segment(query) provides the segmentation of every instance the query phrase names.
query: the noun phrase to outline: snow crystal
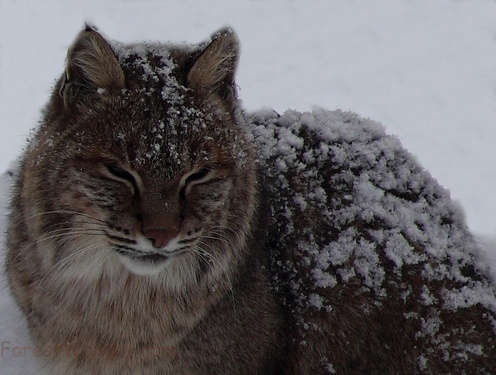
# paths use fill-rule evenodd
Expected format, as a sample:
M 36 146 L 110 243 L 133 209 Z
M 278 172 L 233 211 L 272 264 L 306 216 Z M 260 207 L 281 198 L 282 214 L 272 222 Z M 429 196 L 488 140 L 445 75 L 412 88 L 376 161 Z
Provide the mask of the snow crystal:
M 419 369 L 421 370 L 425 370 L 427 366 L 427 361 L 428 361 L 426 357 L 422 355 L 418 357 L 418 361 Z
M 421 331 L 423 335 L 434 337 L 439 330 L 439 329 L 441 325 L 441 321 L 439 317 L 435 316 L 427 319 L 421 319 L 422 326 L 421 327 Z
M 465 308 L 473 306 L 480 303 L 482 305 L 491 307 L 496 312 L 496 303 L 492 294 L 491 295 L 492 289 L 491 287 L 480 282 L 473 282 L 472 285 L 466 285 L 458 289 L 444 290 L 443 296 L 444 304 L 444 308 L 451 310 L 456 310 L 460 308 Z
M 328 272 L 324 272 L 322 268 L 313 268 L 311 272 L 316 286 L 323 288 L 332 287 L 333 287 L 337 284 L 337 280 L 335 276 L 334 276 Z M 340 276 L 346 278 L 345 274 Z
M 323 299 L 320 295 L 313 293 L 309 295 L 308 300 L 309 304 L 314 307 L 318 310 L 322 309 L 324 304 Z
M 325 372 L 325 373 L 334 374 L 336 373 L 336 371 L 333 365 L 328 361 L 327 357 L 323 357 L 320 361 L 320 363 L 322 366 Z
M 426 306 L 429 306 L 434 304 L 438 301 L 437 300 L 431 293 L 428 288 L 424 285 L 423 287 L 422 285 L 422 294 L 420 295 L 421 299 L 421 301 L 420 302 Z

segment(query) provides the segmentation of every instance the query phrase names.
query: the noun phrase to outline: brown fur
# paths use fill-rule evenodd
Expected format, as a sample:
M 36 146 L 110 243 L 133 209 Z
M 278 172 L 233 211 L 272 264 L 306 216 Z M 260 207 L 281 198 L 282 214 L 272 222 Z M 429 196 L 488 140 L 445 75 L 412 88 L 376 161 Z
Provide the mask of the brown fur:
M 408 193 L 384 187 L 381 194 L 414 211 L 418 205 L 434 211 L 450 203 L 436 183 L 431 181 L 406 152 L 394 146 L 394 158 L 380 151 L 379 142 L 391 143 L 390 139 L 364 124 L 365 140 L 325 139 L 325 127 L 315 128 L 319 115 L 297 114 L 246 117 L 238 107 L 234 77 L 239 47 L 235 35 L 228 29 L 215 34 L 209 42 L 196 47 L 154 44 L 112 45 L 95 30 L 87 26 L 69 50 L 66 70 L 50 98 L 41 125 L 23 157 L 14 191 L 8 233 L 7 270 L 11 289 L 26 317 L 32 337 L 38 346 L 50 349 L 45 366 L 47 375 L 129 374 L 359 374 L 487 374 L 496 372 L 494 310 L 483 302 L 455 310 L 443 307 L 443 293 L 482 286 L 491 302 L 495 291 L 477 259 L 473 240 L 454 209 L 445 217 L 431 216 L 430 226 L 451 232 L 453 238 L 439 259 L 429 253 L 430 227 L 417 224 L 427 238 L 423 243 L 379 215 L 360 216 L 368 208 L 356 209 L 359 200 L 349 198 L 360 181 L 388 163 L 387 174 L 406 168 L 427 181 L 418 189 L 409 186 Z M 420 260 L 398 266 L 387 245 L 377 234 L 380 228 L 402 236 Z M 362 244 L 373 247 L 374 261 L 385 273 L 380 284 L 371 285 L 369 276 L 356 265 Z M 340 166 L 338 159 L 309 158 L 326 148 L 354 147 L 364 143 L 364 154 L 349 152 Z M 320 257 L 325 251 L 346 248 L 344 233 L 355 233 L 353 255 L 344 260 L 335 256 L 326 263 Z M 459 267 L 464 276 L 425 281 L 425 267 Z M 342 114 L 332 114 L 340 121 L 362 127 L 361 120 Z M 477 355 L 455 347 L 458 342 L 481 347 Z M 441 323 L 434 332 L 422 328 L 434 317 Z M 338 282 L 323 284 L 317 271 Z M 466 258 L 458 258 L 456 247 L 466 248 Z M 166 247 L 156 246 L 160 239 L 171 244 Z M 308 169 L 299 167 L 304 159 Z M 376 151 L 376 159 L 366 159 Z

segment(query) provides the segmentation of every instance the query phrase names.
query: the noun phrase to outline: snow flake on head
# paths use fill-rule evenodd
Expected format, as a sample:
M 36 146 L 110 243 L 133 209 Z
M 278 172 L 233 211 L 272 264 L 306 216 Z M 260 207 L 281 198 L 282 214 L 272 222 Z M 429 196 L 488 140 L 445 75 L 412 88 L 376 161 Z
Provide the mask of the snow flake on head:
M 114 48 L 128 81 L 127 88 L 122 91 L 122 100 L 131 112 L 129 123 L 123 124 L 115 133 L 115 138 L 124 145 L 127 137 L 133 137 L 134 143 L 138 138 L 140 146 L 135 148 L 141 151 L 136 157 L 135 162 L 141 165 L 145 164 L 151 166 L 165 163 L 177 172 L 188 158 L 192 156 L 188 149 L 188 142 L 196 138 L 200 138 L 207 127 L 207 122 L 213 123 L 213 114 L 207 114 L 192 105 L 186 98 L 188 89 L 178 82 L 177 73 L 178 66 L 172 57 L 171 46 L 164 44 L 156 44 L 140 43 L 132 45 L 124 45 L 117 43 Z M 165 168 L 154 168 L 158 171 Z
M 109 140 L 111 152 L 117 153 L 127 160 L 131 167 L 148 175 L 151 179 L 166 180 L 173 179 L 199 165 L 209 164 L 232 164 L 242 167 L 251 157 L 251 144 L 246 141 L 245 131 L 235 126 L 230 113 L 201 98 L 199 94 L 187 86 L 185 80 L 187 65 L 185 61 L 188 53 L 196 51 L 195 46 L 140 43 L 129 45 L 114 43 L 113 48 L 124 74 L 125 88 L 114 98 L 109 98 L 102 110 L 103 114 L 100 118 L 106 117 L 105 125 L 114 136 Z
M 172 71 L 176 66 L 175 62 L 171 59 L 170 53 L 170 49 L 167 45 L 159 44 L 139 43 L 131 45 L 124 45 L 118 43 L 114 45 L 114 50 L 117 54 L 118 59 L 120 64 L 124 66 L 131 64 L 136 72 L 141 72 L 143 82 L 165 82 L 168 87 L 177 87 L 179 86 L 176 80 L 172 79 Z M 156 89 L 152 86 L 148 87 L 152 94 Z

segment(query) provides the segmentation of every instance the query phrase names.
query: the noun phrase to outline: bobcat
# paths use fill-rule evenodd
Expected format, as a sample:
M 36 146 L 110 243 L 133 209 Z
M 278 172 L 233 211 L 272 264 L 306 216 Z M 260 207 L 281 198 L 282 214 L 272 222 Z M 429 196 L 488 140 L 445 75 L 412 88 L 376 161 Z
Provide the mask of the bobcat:
M 269 110 L 248 114 L 239 107 L 234 78 L 240 46 L 233 31 L 224 28 L 199 46 L 145 43 L 125 45 L 108 39 L 88 25 L 69 48 L 65 72 L 56 84 L 41 122 L 23 155 L 12 197 L 7 242 L 7 274 L 13 295 L 25 315 L 35 344 L 43 350 L 43 372 L 61 375 L 192 374 L 496 374 L 496 296 L 489 272 L 460 212 L 447 193 L 381 125 L 348 112 L 319 110 L 303 113 L 288 111 L 281 115 Z

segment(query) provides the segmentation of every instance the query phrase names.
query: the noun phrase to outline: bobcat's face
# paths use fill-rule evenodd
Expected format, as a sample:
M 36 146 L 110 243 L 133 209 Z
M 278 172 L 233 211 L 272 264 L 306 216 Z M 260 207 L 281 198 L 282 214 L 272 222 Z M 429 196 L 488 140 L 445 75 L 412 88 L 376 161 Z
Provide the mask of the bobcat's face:
M 205 272 L 221 272 L 244 244 L 253 210 L 254 199 L 254 176 L 251 146 L 243 130 L 234 123 L 234 111 L 226 102 L 227 98 L 216 94 L 214 87 L 205 92 L 203 65 L 210 66 L 213 56 L 200 57 L 190 70 L 167 56 L 157 63 L 156 50 L 144 56 L 128 53 L 123 57 L 106 56 L 123 75 L 117 87 L 83 88 L 89 92 L 80 93 L 80 86 L 71 85 L 71 77 L 61 86 L 62 97 L 52 111 L 53 120 L 43 125 L 33 142 L 26 165 L 27 172 L 37 176 L 36 185 L 46 186 L 39 198 L 43 201 L 30 216 L 53 249 L 44 255 L 50 267 L 59 267 L 69 275 L 96 276 L 108 271 L 115 272 L 121 264 L 135 274 L 174 275 L 174 279 L 195 279 Z M 37 246 L 47 248 L 40 240 Z
M 246 187 L 240 185 L 241 168 L 248 156 L 245 150 L 236 148 L 233 143 L 243 140 L 242 135 L 225 129 L 224 119 L 198 112 L 194 117 L 183 120 L 146 115 L 146 109 L 141 113 L 134 102 L 140 98 L 126 99 L 124 95 L 99 113 L 93 114 L 85 121 L 79 136 L 83 138 L 79 146 L 74 142 L 73 147 L 76 151 L 65 159 L 66 164 L 59 178 L 74 181 L 62 193 L 59 210 L 80 212 L 81 216 L 75 215 L 73 219 L 79 228 L 89 231 L 101 231 L 104 236 L 97 236 L 120 260 L 133 271 L 138 273 L 158 271 L 178 257 L 196 257 L 208 262 L 214 261 L 216 249 L 233 235 L 228 229 L 232 224 L 233 194 L 240 194 Z M 106 116 L 111 117 L 104 123 L 100 120 Z M 179 129 L 185 134 L 172 134 Z M 129 113 L 128 108 L 133 108 L 135 113 Z

